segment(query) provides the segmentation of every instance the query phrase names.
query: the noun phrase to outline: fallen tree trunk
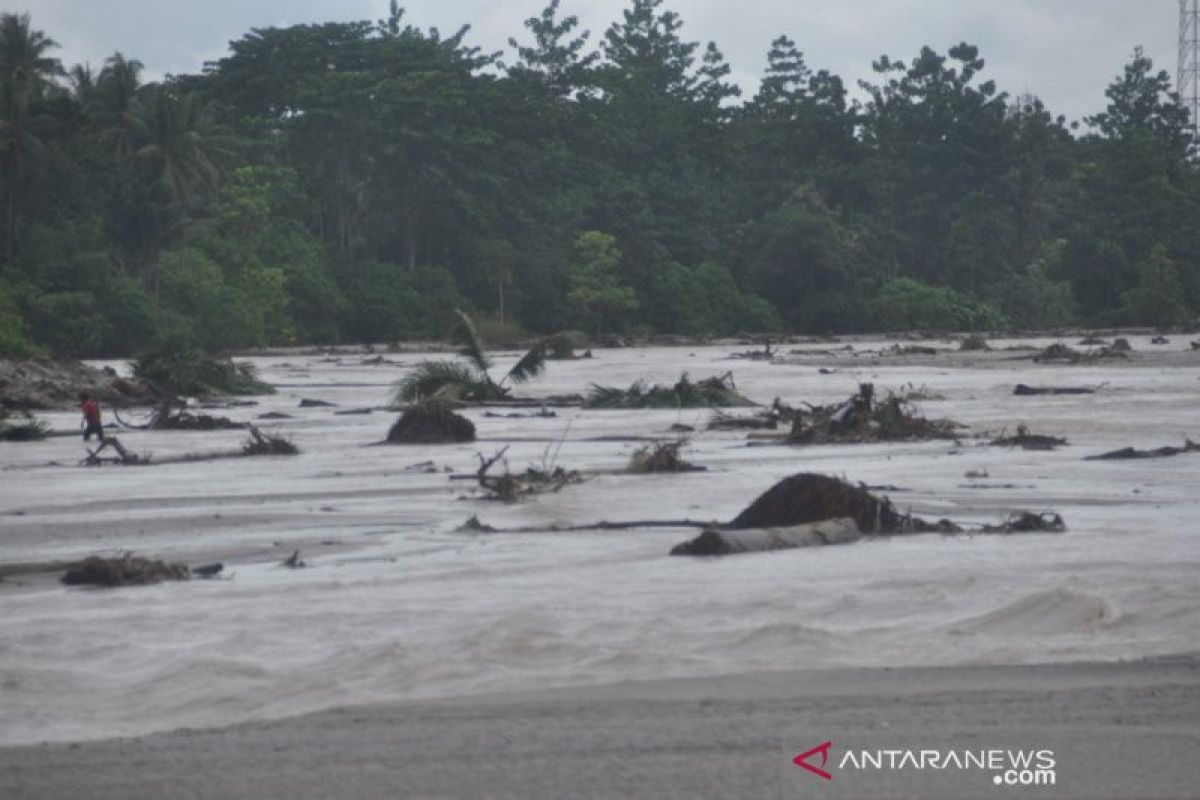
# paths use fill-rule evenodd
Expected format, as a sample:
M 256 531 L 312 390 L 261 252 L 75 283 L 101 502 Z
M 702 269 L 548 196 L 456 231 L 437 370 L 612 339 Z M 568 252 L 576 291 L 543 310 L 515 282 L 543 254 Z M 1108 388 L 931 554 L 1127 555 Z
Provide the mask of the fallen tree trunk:
M 1200 452 L 1200 446 L 1189 439 L 1185 439 L 1184 447 L 1164 447 L 1153 450 L 1139 450 L 1132 447 L 1128 447 L 1094 456 L 1088 457 L 1084 460 L 1131 460 L 1170 457 L 1192 452 Z
M 1097 389 L 1085 387 L 1058 387 L 1030 386 L 1023 384 L 1017 384 L 1014 389 L 1013 394 L 1017 396 L 1056 395 L 1081 395 L 1094 394 Z
M 803 548 L 807 547 L 851 543 L 859 540 L 863 536 L 853 518 L 840 518 L 831 520 L 788 527 L 767 528 L 729 529 L 707 528 L 695 539 L 677 545 L 670 551 L 670 555 L 709 556 Z

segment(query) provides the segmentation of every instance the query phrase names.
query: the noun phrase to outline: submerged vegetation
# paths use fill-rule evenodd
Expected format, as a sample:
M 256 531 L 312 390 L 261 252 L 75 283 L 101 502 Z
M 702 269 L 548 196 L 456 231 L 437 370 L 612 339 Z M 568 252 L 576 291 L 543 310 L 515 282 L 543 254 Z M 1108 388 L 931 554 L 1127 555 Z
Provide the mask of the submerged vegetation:
M 732 373 L 693 382 L 685 372 L 673 386 L 664 386 L 660 384 L 647 385 L 643 380 L 636 381 L 627 389 L 593 384 L 585 401 L 585 407 L 599 409 L 678 408 L 720 408 L 752 406 L 756 404 L 737 392 Z
M 49 426 L 43 421 L 37 419 L 26 412 L 20 414 L 19 421 L 15 421 L 8 410 L 0 405 L 0 441 L 19 442 L 45 439 L 49 431 Z

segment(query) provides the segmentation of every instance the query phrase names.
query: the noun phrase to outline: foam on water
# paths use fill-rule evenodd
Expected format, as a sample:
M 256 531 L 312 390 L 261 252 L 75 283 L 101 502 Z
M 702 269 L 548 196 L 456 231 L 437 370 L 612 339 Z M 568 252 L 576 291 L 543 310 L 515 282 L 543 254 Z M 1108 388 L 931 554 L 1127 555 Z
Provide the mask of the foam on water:
M 816 363 L 728 362 L 725 348 L 601 351 L 595 361 L 553 363 L 536 392 L 580 392 L 589 382 L 674 381 L 685 368 L 695 378 L 734 369 L 739 388 L 757 401 L 828 402 L 843 398 L 865 379 L 884 387 L 923 383 L 948 399 L 920 404 L 929 416 L 952 416 L 979 432 L 1028 423 L 1035 431 L 1067 436 L 1072 446 L 1048 453 L 940 443 L 811 447 L 747 447 L 742 433 L 698 433 L 686 455 L 711 471 L 677 476 L 605 476 L 512 507 L 463 498 L 471 484 L 405 469 L 426 460 L 470 472 L 477 453 L 507 445 L 514 470 L 551 458 L 572 469 L 621 467 L 637 444 L 588 438 L 661 434 L 676 421 L 702 427 L 709 414 L 697 411 L 593 412 L 565 409 L 554 419 L 495 419 L 471 409 L 482 442 L 438 447 L 367 447 L 385 434 L 391 415 L 337 416 L 334 408 L 297 409 L 300 397 L 319 397 L 349 408 L 382 404 L 402 368 L 292 356 L 254 359 L 268 380 L 290 385 L 257 407 L 227 412 L 243 420 L 271 410 L 296 416 L 277 425 L 304 450 L 299 458 L 252 459 L 132 469 L 77 469 L 80 442 L 70 439 L 0 447 L 0 561 L 27 561 L 134 550 L 151 555 L 270 550 L 272 542 L 330 540 L 355 548 L 305 549 L 311 569 L 292 571 L 254 560 L 234 566 L 235 579 L 102 591 L 58 587 L 0 591 L 0 743 L 115 736 L 294 714 L 344 704 L 635 679 L 810 667 L 1024 662 L 1121 658 L 1194 651 L 1200 630 L 1200 542 L 1196 531 L 1198 456 L 1146 462 L 1084 462 L 1081 457 L 1126 445 L 1158 447 L 1198 433 L 1197 370 L 1137 365 L 1060 367 L 989 361 L 976 368 L 874 364 L 819 376 Z M 728 519 L 777 479 L 801 470 L 822 471 L 869 484 L 897 484 L 896 504 L 925 515 L 991 522 L 1017 508 L 1059 510 L 1071 529 L 1061 536 L 902 537 L 828 548 L 713 559 L 668 558 L 665 553 L 694 530 L 492 535 L 455 531 L 472 513 L 497 526 L 644 518 Z M 238 446 L 241 433 L 125 433 L 125 445 L 161 456 Z M 1096 396 L 1013 398 L 1016 383 L 1109 385 Z M 55 428 L 74 426 L 74 414 L 51 414 Z M 987 481 L 966 480 L 968 470 L 988 470 Z M 388 356 L 411 367 L 422 356 Z

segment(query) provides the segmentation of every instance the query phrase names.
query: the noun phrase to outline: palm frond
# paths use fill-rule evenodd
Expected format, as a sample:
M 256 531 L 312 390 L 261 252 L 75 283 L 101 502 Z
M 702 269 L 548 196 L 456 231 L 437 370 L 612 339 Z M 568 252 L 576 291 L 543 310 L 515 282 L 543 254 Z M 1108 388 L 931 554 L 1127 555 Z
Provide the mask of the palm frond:
M 506 380 L 510 380 L 515 384 L 523 383 L 541 374 L 546 369 L 546 351 L 544 343 L 538 342 L 513 366 L 507 374 Z
M 460 322 L 455 331 L 461 346 L 459 354 L 470 360 L 477 370 L 486 374 L 492 365 L 485 352 L 482 341 L 471 318 L 461 310 L 455 310 Z
M 393 399 L 397 404 L 435 397 L 450 399 L 459 399 L 470 394 L 482 377 L 470 367 L 451 361 L 425 361 L 416 366 L 412 371 L 397 383 Z

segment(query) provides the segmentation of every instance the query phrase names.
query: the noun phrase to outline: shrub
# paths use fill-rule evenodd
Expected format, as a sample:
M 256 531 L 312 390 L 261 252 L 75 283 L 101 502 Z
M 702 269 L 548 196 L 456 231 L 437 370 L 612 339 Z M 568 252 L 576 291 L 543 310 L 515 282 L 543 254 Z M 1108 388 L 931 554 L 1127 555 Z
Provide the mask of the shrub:
M 990 304 L 972 298 L 949 288 L 930 286 L 914 279 L 903 278 L 889 282 L 876 291 L 871 300 L 871 307 L 876 327 L 886 331 L 913 330 L 967 330 L 998 329 L 1008 327 L 1008 321 L 1000 311 Z

